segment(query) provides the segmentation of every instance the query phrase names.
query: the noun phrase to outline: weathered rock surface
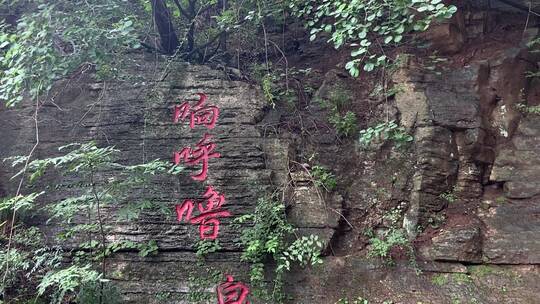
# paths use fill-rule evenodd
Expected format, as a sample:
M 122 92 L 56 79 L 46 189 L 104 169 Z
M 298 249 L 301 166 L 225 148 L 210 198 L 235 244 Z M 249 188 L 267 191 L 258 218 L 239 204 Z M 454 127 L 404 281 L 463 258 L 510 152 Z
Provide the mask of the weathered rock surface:
M 537 185 L 540 179 L 539 171 L 540 167 L 538 160 L 538 154 L 540 151 L 540 119 L 536 116 L 529 116 L 524 118 L 520 121 L 516 131 L 510 142 L 501 147 L 496 158 L 490 177 L 491 180 L 499 182 L 505 182 L 506 195 L 513 198 L 527 198 L 532 197 L 538 193 Z
M 468 224 L 450 227 L 446 227 L 441 230 L 438 235 L 431 239 L 432 243 L 429 247 L 423 247 L 427 251 L 423 254 L 432 260 L 437 261 L 471 262 L 475 262 L 477 263 L 481 261 L 482 237 L 480 228 L 474 223 Z
M 218 269 L 248 282 L 248 266 L 240 261 L 239 229 L 230 225 L 233 218 L 253 211 L 258 198 L 269 187 L 285 187 L 289 220 L 300 227 L 298 235 L 315 233 L 323 240 L 331 257 L 325 257 L 325 263 L 313 269 L 294 269 L 287 279 L 286 289 L 292 303 L 334 304 L 340 298 L 361 296 L 375 303 L 391 300 L 395 303 L 504 303 L 537 304 L 539 292 L 540 230 L 540 120 L 537 115 L 520 113 L 515 104 L 538 105 L 539 82 L 526 79 L 525 72 L 539 67 L 536 59 L 518 44 L 493 50 L 478 48 L 462 55 L 471 39 L 482 39 L 498 25 L 491 12 L 471 11 L 425 35 L 433 48 L 458 56 L 454 65 L 434 72 L 412 59 L 393 77 L 397 93 L 394 100 L 354 101 L 360 123 L 370 125 L 372 121 L 361 121 L 359 113 L 384 110 L 387 117 L 395 117 L 415 137 L 411 149 L 399 157 L 397 151 L 380 142 L 381 156 L 375 151 L 361 151 L 339 136 L 328 123 L 325 109 L 314 99 L 301 105 L 310 114 L 287 113 L 286 109 L 266 113 L 264 101 L 257 89 L 245 83 L 226 80 L 220 72 L 203 67 L 176 63 L 165 69 L 166 64 L 145 61 L 134 68 L 132 82 L 103 83 L 85 79 L 68 84 L 53 104 L 46 102 L 41 106 L 39 117 L 40 144 L 34 154 L 40 158 L 57 155 L 56 148 L 66 143 L 95 140 L 101 145 L 113 145 L 123 151 L 120 162 L 136 163 L 157 158 L 170 159 L 173 151 L 196 143 L 207 132 L 212 134 L 221 157 L 211 160 L 207 183 L 198 183 L 187 177 L 156 180 L 156 188 L 146 192 L 134 190 L 134 194 L 167 203 L 170 214 L 145 213 L 138 222 L 114 222 L 110 240 L 157 241 L 160 251 L 157 256 L 140 257 L 134 252 L 123 252 L 108 259 L 109 275 L 121 288 L 128 303 L 189 303 L 188 294 L 195 288 L 192 278 Z M 194 245 L 199 240 L 197 227 L 177 222 L 173 213 L 174 205 L 185 199 L 199 197 L 210 183 L 227 197 L 226 207 L 234 216 L 221 220 L 220 251 L 207 257 L 203 269 L 198 263 Z M 393 269 L 383 261 L 362 258 L 369 247 L 364 227 L 382 231 L 390 229 L 384 214 L 396 206 L 407 206 L 403 226 L 416 247 L 417 266 L 400 263 Z M 26 104 L 16 110 L 0 110 L 0 158 L 29 153 L 35 138 L 32 104 Z M 197 91 L 208 93 L 210 103 L 220 106 L 221 114 L 215 129 L 210 131 L 201 126 L 191 131 L 186 124 L 171 124 L 172 107 L 179 99 L 195 100 Z M 339 182 L 338 192 L 329 193 L 315 187 L 310 175 L 288 161 L 303 162 L 322 150 L 324 157 L 318 160 L 334 172 Z M 331 69 L 328 73 L 317 72 L 321 80 L 314 93 L 315 98 L 330 98 L 333 90 L 346 87 L 351 81 L 342 71 Z M 13 192 L 15 186 L 6 179 L 14 172 L 6 163 L 0 167 L 0 196 Z M 295 151 L 295 146 L 309 132 L 307 150 Z M 287 131 L 277 130 L 287 114 L 300 122 L 288 122 Z M 59 180 L 53 175 L 45 177 L 44 184 L 55 184 Z M 61 199 L 66 193 L 48 195 L 47 200 Z M 49 235 L 56 227 L 39 223 Z M 320 54 L 314 50 L 305 56 L 317 59 Z M 69 248 L 76 245 L 76 239 L 62 244 Z M 488 50 L 489 55 L 474 55 Z M 210 294 L 213 286 L 204 286 Z
M 534 60 L 523 48 L 507 48 L 496 52 L 488 59 L 458 68 L 454 67 L 431 74 L 425 72 L 420 65 L 411 60 L 394 77 L 394 84 L 402 89 L 396 94 L 396 106 L 400 113 L 401 123 L 415 133 L 416 167 L 404 225 L 412 239 L 416 236 L 417 226 L 426 227 L 444 210 L 462 208 L 461 221 L 457 226 L 452 222 L 445 224 L 421 251 L 428 258 L 434 260 L 478 263 L 482 261 L 504 264 L 537 264 L 540 241 L 532 235 L 539 232 L 538 203 L 540 172 L 538 157 L 540 153 L 540 120 L 537 115 L 524 115 L 518 111 L 518 104 L 529 101 L 531 105 L 537 105 L 537 100 L 528 99 L 524 89 L 535 95 L 536 84 L 524 76 L 528 70 L 538 68 L 530 62 Z M 494 192 L 484 190 L 487 184 L 498 184 L 500 189 Z M 487 202 L 479 210 L 474 209 L 480 201 Z M 451 206 L 458 204 L 463 207 Z
M 342 215 L 342 198 L 336 194 L 332 195 L 327 193 L 324 189 L 313 184 L 313 178 L 305 171 L 291 172 L 291 177 L 292 187 L 290 196 L 288 199 L 288 218 L 291 223 L 298 227 L 303 227 L 299 230 L 299 234 L 304 235 L 314 234 L 319 236 L 325 248 L 329 245 L 332 238 L 338 226 L 340 218 Z
M 172 160 L 172 153 L 185 147 L 193 147 L 206 133 L 210 134 L 221 157 L 210 159 L 207 181 L 197 183 L 186 174 L 178 178 L 162 178 L 148 191 L 135 193 L 149 200 L 166 203 L 170 212 L 166 215 L 153 213 L 144 214 L 135 222 L 114 222 L 108 240 L 128 240 L 140 242 L 155 240 L 161 253 L 156 257 L 141 258 L 126 253 L 108 261 L 113 278 L 119 281 L 130 303 L 184 303 L 189 286 L 188 281 L 190 274 L 197 272 L 197 259 L 194 254 L 195 245 L 199 240 L 199 233 L 195 225 L 177 222 L 173 207 L 188 198 L 200 198 L 209 184 L 226 197 L 225 207 L 234 216 L 222 219 L 218 237 L 222 250 L 211 263 L 240 279 L 246 279 L 245 265 L 240 264 L 238 240 L 240 230 L 231 227 L 232 220 L 236 217 L 253 211 L 258 199 L 275 179 L 280 183 L 286 178 L 287 156 L 282 153 L 266 154 L 264 149 L 271 151 L 279 142 L 268 143 L 263 137 L 256 124 L 264 114 L 265 101 L 254 88 L 246 83 L 223 80 L 223 75 L 218 71 L 205 67 L 174 63 L 167 67 L 165 62 L 158 63 L 158 69 L 154 70 L 155 62 L 143 60 L 132 72 L 138 79 L 134 82 L 93 82 L 89 79 L 67 84 L 52 104 L 46 102 L 40 108 L 38 121 L 40 142 L 33 157 L 42 158 L 58 155 L 57 148 L 68 143 L 96 140 L 99 146 L 113 145 L 121 151 L 120 162 L 130 164 L 156 159 Z M 0 111 L 0 127 L 1 133 L 0 158 L 28 153 L 35 140 L 32 116 L 33 108 L 31 103 L 24 103 L 20 109 Z M 196 101 L 198 91 L 208 94 L 208 103 L 218 106 L 221 112 L 215 128 L 211 131 L 199 125 L 191 130 L 187 123 L 172 124 L 172 105 L 185 100 Z M 55 176 L 45 176 L 42 184 L 54 185 L 60 182 Z M 15 184 L 2 180 L 0 184 L 9 193 L 14 193 Z M 0 171 L 3 176 L 10 176 L 14 171 L 4 163 Z M 64 192 L 48 195 L 45 200 L 59 199 L 68 194 Z M 161 293 L 170 293 L 167 301 L 156 301 L 155 296 Z M 45 232 L 55 230 L 54 224 L 40 223 Z M 187 173 L 198 172 L 200 167 L 188 168 Z M 108 213 L 115 210 L 105 208 L 105 217 L 112 220 Z M 73 242 L 66 242 L 64 246 L 75 246 Z
M 414 269 L 405 265 L 398 265 L 390 269 L 379 261 L 362 259 L 357 257 L 333 257 L 327 259 L 325 266 L 299 273 L 289 281 L 287 287 L 291 296 L 304 301 L 292 303 L 334 303 L 341 298 L 356 299 L 360 297 L 367 299 L 375 303 L 382 303 L 387 300 L 396 303 L 410 304 L 420 302 L 448 304 L 457 303 L 480 303 L 491 304 L 506 303 L 535 304 L 538 300 L 537 296 L 538 288 L 537 284 L 540 274 L 538 266 L 505 267 L 491 266 L 469 267 L 466 274 L 461 272 L 423 275 L 417 275 Z

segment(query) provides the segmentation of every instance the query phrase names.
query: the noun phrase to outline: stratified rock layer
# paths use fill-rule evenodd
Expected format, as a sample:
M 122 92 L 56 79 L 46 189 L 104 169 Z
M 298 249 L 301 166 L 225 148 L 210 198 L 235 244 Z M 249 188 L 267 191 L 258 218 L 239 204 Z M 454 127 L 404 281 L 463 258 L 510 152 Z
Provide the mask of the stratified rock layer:
M 210 134 L 221 157 L 209 159 L 208 178 L 203 182 L 194 181 L 188 175 L 201 170 L 200 165 L 186 168 L 186 173 L 178 178 L 161 178 L 147 191 L 132 190 L 141 198 L 166 203 L 168 214 L 146 213 L 134 222 L 111 222 L 112 231 L 108 231 L 109 241 L 127 240 L 141 242 L 156 241 L 161 253 L 156 256 L 141 258 L 135 252 L 116 255 L 108 261 L 109 274 L 116 280 L 130 302 L 141 303 L 183 303 L 190 286 L 188 278 L 197 274 L 205 275 L 206 270 L 197 266 L 198 260 L 194 253 L 195 245 L 199 240 L 198 226 L 176 221 L 174 206 L 189 198 L 200 199 L 209 185 L 226 197 L 225 209 L 232 213 L 232 217 L 222 218 L 218 237 L 222 250 L 208 258 L 208 263 L 240 280 L 247 279 L 245 266 L 240 261 L 238 239 L 243 228 L 231 228 L 233 218 L 253 212 L 258 199 L 271 183 L 271 171 L 267 166 L 264 147 L 269 146 L 257 128 L 257 123 L 264 113 L 265 101 L 250 84 L 225 80 L 224 73 L 205 67 L 140 59 L 130 72 L 133 80 L 120 82 L 95 82 L 89 79 L 67 81 L 59 85 L 54 103 L 46 101 L 41 105 L 38 116 L 39 138 L 40 142 L 33 156 L 37 158 L 44 158 L 58 155 L 57 148 L 68 143 L 95 140 L 99 146 L 112 145 L 121 151 L 119 163 L 133 164 L 155 159 L 172 160 L 173 152 L 186 147 L 194 147 L 206 133 Z M 32 102 L 24 102 L 19 109 L 0 111 L 0 126 L 2 141 L 0 148 L 0 158 L 28 153 L 36 140 L 32 115 L 34 110 Z M 172 121 L 172 106 L 186 100 L 196 103 L 200 92 L 208 95 L 207 104 L 219 107 L 220 113 L 215 129 L 209 130 L 203 124 L 190 129 L 187 121 L 174 125 Z M 62 179 L 53 175 L 46 175 L 40 182 L 44 185 L 56 185 Z M 287 168 L 287 157 L 282 155 L 272 159 L 274 166 Z M 65 197 L 70 193 L 62 192 L 45 196 L 44 202 Z M 2 180 L 2 185 L 8 193 L 14 193 L 16 185 Z M 11 176 L 13 169 L 4 164 L 1 171 L 2 176 Z M 39 223 L 45 231 L 53 232 L 54 224 Z M 168 294 L 168 301 L 156 300 L 156 294 Z M 111 218 L 109 213 L 115 210 L 105 208 L 105 218 Z M 77 245 L 72 242 L 65 242 L 68 248 Z M 76 182 L 63 179 L 62 183 Z

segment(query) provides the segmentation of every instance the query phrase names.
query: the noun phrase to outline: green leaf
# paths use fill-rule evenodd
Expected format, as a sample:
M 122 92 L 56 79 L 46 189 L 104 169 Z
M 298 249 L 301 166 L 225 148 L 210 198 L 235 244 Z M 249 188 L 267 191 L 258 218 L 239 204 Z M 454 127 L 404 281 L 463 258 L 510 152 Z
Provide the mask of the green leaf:
M 329 33 L 330 32 L 332 31 L 332 25 L 329 24 L 325 26 L 324 31 Z
M 355 61 L 349 61 L 348 63 L 347 61 L 345 68 L 348 70 L 354 67 L 355 65 Z
M 363 54 L 367 52 L 367 49 L 365 48 L 359 48 L 351 52 L 351 56 L 354 57 L 356 57 Z
M 375 64 L 371 62 L 369 62 L 364 65 L 364 70 L 368 72 L 373 71 L 373 70 L 375 66 Z
M 358 68 L 356 67 L 352 67 L 354 68 L 349 69 L 349 73 L 350 73 L 352 77 L 358 77 L 360 72 Z
M 367 36 L 367 32 L 368 31 L 364 30 L 360 32 L 358 36 L 358 38 L 363 39 Z
M 413 25 L 413 29 L 416 31 L 422 31 L 425 25 L 425 24 L 420 22 L 418 23 L 417 23 Z

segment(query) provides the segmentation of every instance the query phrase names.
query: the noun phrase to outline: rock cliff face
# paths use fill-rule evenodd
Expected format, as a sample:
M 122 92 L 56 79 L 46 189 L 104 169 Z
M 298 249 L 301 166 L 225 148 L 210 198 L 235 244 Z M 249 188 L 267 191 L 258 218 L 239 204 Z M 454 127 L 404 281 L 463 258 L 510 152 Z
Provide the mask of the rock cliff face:
M 436 75 L 423 73 L 416 67 L 408 66 L 395 75 L 394 81 L 404 89 L 396 97 L 396 105 L 401 115 L 402 123 L 415 132 L 416 166 L 409 206 L 405 223 L 411 236 L 417 235 L 413 227 L 430 222 L 435 214 L 460 209 L 460 219 L 454 223 L 449 222 L 427 247 L 426 252 L 431 260 L 456 261 L 471 263 L 518 264 L 538 264 L 537 255 L 540 244 L 533 236 L 539 224 L 535 210 L 538 203 L 536 159 L 532 155 L 538 155 L 538 115 L 523 115 L 519 111 L 520 105 L 534 106 L 539 102 L 534 83 L 526 77 L 527 72 L 538 70 L 534 59 L 522 42 L 521 47 L 503 48 L 483 60 L 475 60 L 461 67 L 453 67 Z
M 395 99 L 366 108 L 380 117 L 391 115 L 414 135 L 413 150 L 407 159 L 396 157 L 383 146 L 376 157 L 360 152 L 362 164 L 353 165 L 344 171 L 359 170 L 350 188 L 346 189 L 345 212 L 350 221 L 360 214 L 367 213 L 360 222 L 376 221 L 377 213 L 370 201 L 383 205 L 385 201 L 372 193 L 387 192 L 394 206 L 407 205 L 403 225 L 417 248 L 418 269 L 424 271 L 420 276 L 402 265 L 390 270 L 375 261 L 356 258 L 353 249 L 359 242 L 350 240 L 356 235 L 343 228 L 335 239 L 349 247 L 335 257 L 328 257 L 324 269 L 298 275 L 291 281 L 306 288 L 296 293 L 300 299 L 306 297 L 315 303 L 332 303 L 327 298 L 340 298 L 326 288 L 335 281 L 339 290 L 351 298 L 360 295 L 381 304 L 386 299 L 401 303 L 536 303 L 539 290 L 536 282 L 539 274 L 538 257 L 540 241 L 535 235 L 539 230 L 538 209 L 540 202 L 538 187 L 538 131 L 540 116 L 523 113 L 523 107 L 533 107 L 540 104 L 537 80 L 526 77 L 527 73 L 538 71 L 538 57 L 527 49 L 526 42 L 537 36 L 537 29 L 523 30 L 518 17 L 489 11 L 464 10 L 452 22 L 435 27 L 421 36 L 432 51 L 451 59 L 434 70 L 432 63 L 438 56 L 423 60 L 415 55 L 404 57 L 402 66 L 393 76 Z M 388 166 L 400 176 L 390 186 Z M 328 73 L 324 83 L 336 83 L 335 73 Z M 383 231 L 389 228 L 382 219 L 376 226 Z M 497 38 L 501 35 L 511 38 L 502 42 Z M 398 161 L 399 165 L 391 165 L 392 158 Z M 512 35 L 511 27 L 518 28 Z M 405 186 L 399 185 L 404 178 Z
M 525 44 L 537 36 L 537 28 L 524 30 L 519 16 L 491 11 L 463 10 L 452 22 L 436 26 L 421 36 L 433 54 L 444 54 L 449 60 L 434 69 L 433 62 L 438 56 L 421 59 L 416 54 L 404 58 L 402 66 L 393 76 L 395 99 L 383 101 L 371 100 L 360 112 L 371 111 L 371 121 L 390 116 L 395 118 L 414 135 L 414 145 L 410 155 L 397 157 L 383 145 L 376 156 L 357 151 L 359 158 L 346 155 L 336 156 L 337 163 L 349 159 L 348 167 L 333 166 L 348 177 L 348 188 L 343 191 L 345 214 L 354 224 L 370 222 L 381 231 L 389 229 L 384 219 L 378 219 L 377 205 L 391 201 L 393 206 L 406 206 L 403 226 L 417 247 L 418 268 L 424 272 L 417 276 L 409 268 L 397 266 L 392 271 L 375 262 L 356 258 L 355 248 L 362 250 L 362 235 L 349 230 L 344 220 L 333 245 L 339 249 L 322 270 L 298 275 L 291 281 L 306 288 L 297 292 L 298 298 L 306 297 L 316 303 L 331 303 L 328 298 L 340 298 L 325 287 L 339 281 L 335 288 L 352 298 L 358 295 L 381 302 L 388 298 L 398 303 L 533 303 L 537 302 L 538 258 L 540 241 L 537 236 L 539 203 L 537 159 L 539 115 L 525 112 L 523 107 L 534 107 L 540 103 L 537 80 L 526 77 L 527 73 L 538 71 L 538 58 Z M 319 93 L 324 94 L 324 85 L 335 85 L 339 80 L 334 71 L 326 74 Z
M 54 156 L 60 146 L 73 142 L 97 141 L 100 146 L 112 145 L 122 151 L 120 162 L 130 164 L 156 159 L 172 160 L 173 152 L 186 147 L 194 147 L 206 133 L 213 135 L 212 140 L 216 145 L 215 151 L 222 157 L 209 159 L 208 178 L 203 182 L 194 181 L 186 174 L 180 178 L 159 180 L 152 191 L 142 192 L 132 189 L 148 200 L 165 202 L 169 210 L 168 214 L 145 214 L 136 222 L 114 222 L 114 231 L 109 232 L 110 240 L 156 241 L 161 252 L 157 257 L 142 258 L 128 252 L 117 255 L 108 262 L 112 279 L 117 280 L 130 303 L 167 303 L 156 299 L 157 294 L 167 294 L 173 303 L 178 303 L 188 290 L 188 278 L 194 274 L 205 272 L 198 268 L 194 248 L 199 239 L 199 233 L 196 226 L 177 222 L 174 208 L 184 200 L 201 198 L 208 185 L 225 196 L 226 202 L 224 208 L 234 216 L 222 219 L 218 238 L 223 252 L 208 263 L 240 278 L 245 277 L 245 270 L 240 263 L 237 241 L 239 234 L 230 225 L 233 218 L 252 212 L 259 196 L 272 183 L 272 171 L 267 168 L 264 150 L 267 143 L 257 128 L 257 122 L 263 113 L 264 102 L 256 90 L 246 83 L 224 80 L 224 74 L 206 67 L 158 62 L 156 67 L 152 60 L 141 59 L 133 71 L 134 79 L 122 82 L 94 82 L 88 79 L 76 79 L 59 85 L 60 92 L 54 102 L 43 102 L 38 115 L 39 144 L 34 155 L 39 158 Z M 1 157 L 28 154 L 35 140 L 32 104 L 25 104 L 21 109 L 0 111 L 0 122 L 2 133 Z M 173 106 L 185 100 L 195 103 L 199 91 L 208 95 L 207 103 L 219 107 L 220 113 L 215 129 L 210 130 L 200 125 L 191 130 L 187 123 L 173 124 Z M 14 185 L 4 178 L 1 182 L 3 189 L 14 194 Z M 60 178 L 48 175 L 42 182 L 46 185 L 56 185 Z M 6 163 L 2 168 L 2 177 L 13 175 Z M 41 225 L 45 231 L 54 230 L 54 225 Z M 190 174 L 201 169 L 186 167 Z M 63 197 L 47 197 L 46 200 L 59 199 Z
M 538 303 L 540 272 L 540 165 L 540 114 L 524 114 L 522 108 L 540 105 L 540 82 L 524 76 L 527 71 L 538 72 L 538 58 L 527 50 L 523 42 L 538 34 L 513 23 L 515 17 L 484 11 L 466 11 L 451 23 L 440 25 L 423 36 L 430 46 L 453 59 L 434 72 L 428 62 L 409 57 L 391 79 L 397 92 L 395 98 L 381 102 L 367 97 L 362 84 L 335 70 L 314 72 L 315 97 L 328 98 L 332 87 L 349 88 L 356 99 L 355 109 L 363 127 L 379 118 L 393 116 L 415 137 L 411 149 L 403 154 L 382 144 L 374 151 L 364 151 L 351 141 L 342 140 L 329 128 L 319 127 L 326 114 L 314 100 L 303 105 L 305 113 L 291 113 L 285 108 L 270 111 L 257 88 L 246 83 L 229 80 L 224 73 L 205 67 L 139 58 L 133 66 L 132 79 L 114 82 L 97 82 L 85 76 L 60 83 L 50 99 L 42 102 L 38 115 L 39 144 L 34 154 L 38 159 L 56 155 L 58 147 L 68 143 L 95 140 L 101 145 L 113 145 L 122 151 L 121 162 L 138 163 L 155 159 L 171 159 L 174 151 L 193 146 L 209 132 L 221 157 L 210 159 L 207 181 L 197 182 L 187 176 L 156 181 L 152 191 L 136 193 L 146 198 L 166 203 L 170 214 L 146 213 L 136 222 L 114 222 L 110 240 L 157 241 L 159 255 L 142 258 L 132 251 L 116 254 L 108 261 L 111 277 L 120 286 L 127 303 L 189 303 L 187 294 L 196 289 L 192 278 L 216 268 L 247 282 L 247 266 L 240 261 L 239 231 L 230 224 L 235 217 L 253 212 L 257 200 L 266 189 L 284 187 L 288 218 L 300 228 L 300 234 L 315 233 L 325 242 L 325 263 L 310 270 L 294 269 L 287 278 L 286 289 L 292 303 L 334 303 L 340 298 L 362 296 L 377 304 L 389 299 L 395 303 Z M 197 227 L 176 221 L 173 207 L 185 199 L 200 198 L 209 184 L 226 197 L 225 207 L 233 216 L 221 220 L 219 238 L 222 249 L 206 259 L 207 267 L 201 268 L 195 253 L 195 245 L 199 239 Z M 366 239 L 363 228 L 375 228 L 375 234 L 388 229 L 381 213 L 397 206 L 404 212 L 403 226 L 416 250 L 417 265 L 412 266 L 396 252 L 397 265 L 390 267 L 378 259 L 366 258 Z M 16 110 L 0 109 L 0 158 L 27 154 L 36 140 L 32 104 L 26 103 Z M 195 101 L 200 91 L 208 95 L 208 103 L 220 107 L 220 115 L 214 130 L 172 123 L 173 106 L 183 100 Z M 322 163 L 333 169 L 341 184 L 335 192 L 327 193 L 314 185 L 302 161 L 312 152 L 319 155 Z M 14 170 L 4 163 L 0 169 L 0 196 L 15 192 L 16 185 L 8 180 Z M 61 179 L 48 175 L 42 183 L 53 186 Z M 39 218 L 34 220 L 45 232 L 53 230 L 54 226 L 39 222 Z M 498 38 L 501 32 L 513 39 L 502 42 Z M 301 135 L 293 130 L 305 121 Z M 59 198 L 51 195 L 41 203 Z

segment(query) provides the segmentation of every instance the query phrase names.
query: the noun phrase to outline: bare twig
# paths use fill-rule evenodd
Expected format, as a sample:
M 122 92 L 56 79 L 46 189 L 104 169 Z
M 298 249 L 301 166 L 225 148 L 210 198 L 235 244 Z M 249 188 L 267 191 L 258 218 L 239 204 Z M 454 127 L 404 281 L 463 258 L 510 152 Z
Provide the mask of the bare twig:
M 268 57 L 268 41 L 266 28 L 263 20 L 261 23 L 264 35 L 264 39 L 265 55 L 265 62 L 268 75 L 270 73 Z
M 289 90 L 289 86 L 288 71 L 288 66 L 289 66 L 287 58 L 284 53 L 281 49 L 274 41 L 270 40 L 267 40 L 272 43 L 278 51 L 282 54 L 282 58 L 284 59 L 285 63 L 285 71 L 286 87 L 287 91 Z
M 533 12 L 529 6 L 529 8 L 523 5 L 515 3 L 509 0 L 495 0 L 522 11 L 527 12 L 536 16 L 540 16 L 540 13 L 538 13 L 534 11 Z M 532 2 L 531 0 L 530 2 Z
M 524 30 L 522 36 L 524 36 L 526 32 L 529 22 L 531 13 L 532 13 L 532 0 L 529 1 L 529 6 L 527 16 L 526 22 L 524 28 Z
M 96 184 L 94 178 L 94 173 L 93 168 L 90 175 L 90 179 L 92 190 L 92 194 L 94 197 L 96 203 L 97 217 L 99 227 L 100 231 L 101 241 L 102 267 L 101 274 L 105 277 L 106 269 L 106 237 L 103 226 L 103 220 L 101 212 L 100 199 L 97 193 Z M 103 303 L 102 299 L 104 284 L 102 280 L 100 284 L 101 291 L 99 297 L 99 303 L 101 304 Z

